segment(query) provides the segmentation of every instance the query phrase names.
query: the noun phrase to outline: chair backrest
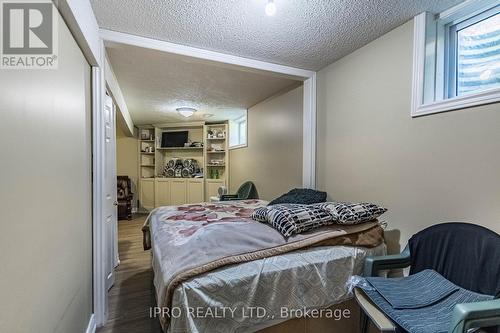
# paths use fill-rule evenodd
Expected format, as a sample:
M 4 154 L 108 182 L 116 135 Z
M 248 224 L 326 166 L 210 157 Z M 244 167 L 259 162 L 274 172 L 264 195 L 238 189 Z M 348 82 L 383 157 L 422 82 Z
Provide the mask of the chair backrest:
M 117 191 L 118 199 L 121 199 L 127 197 L 131 192 L 131 181 L 129 177 L 127 176 L 117 176 Z
M 411 264 L 410 275 L 426 269 L 433 269 L 455 284 L 469 290 L 484 294 L 500 296 L 500 235 L 484 227 L 468 223 L 453 222 L 435 225 L 425 229 L 412 236 L 409 242 L 409 246 L 411 258 Z
M 237 192 L 238 198 L 245 199 L 259 199 L 256 187 L 253 182 L 249 181 L 247 181 L 240 186 Z

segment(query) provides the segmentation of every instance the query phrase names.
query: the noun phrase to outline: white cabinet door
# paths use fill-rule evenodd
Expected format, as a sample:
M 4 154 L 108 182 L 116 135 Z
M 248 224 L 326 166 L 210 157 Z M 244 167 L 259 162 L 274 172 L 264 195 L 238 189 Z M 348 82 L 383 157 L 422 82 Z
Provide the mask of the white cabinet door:
M 187 203 L 199 203 L 204 202 L 204 187 L 203 180 L 201 179 L 189 179 L 187 182 Z
M 140 182 L 140 204 L 143 208 L 147 210 L 151 210 L 155 208 L 155 186 L 154 179 L 142 179 Z
M 207 179 L 207 182 L 206 187 L 207 185 L 206 194 L 206 201 L 210 201 L 210 197 L 217 196 L 218 196 L 218 191 L 219 187 L 224 186 L 225 186 L 225 181 L 223 180 L 219 180 Z
M 171 180 L 170 189 L 170 204 L 175 206 L 176 205 L 181 205 L 186 203 L 187 197 L 187 192 L 186 179 L 173 179 Z
M 169 206 L 171 201 L 170 196 L 170 191 L 171 181 L 167 179 L 157 179 L 155 182 L 155 207 L 168 206 Z

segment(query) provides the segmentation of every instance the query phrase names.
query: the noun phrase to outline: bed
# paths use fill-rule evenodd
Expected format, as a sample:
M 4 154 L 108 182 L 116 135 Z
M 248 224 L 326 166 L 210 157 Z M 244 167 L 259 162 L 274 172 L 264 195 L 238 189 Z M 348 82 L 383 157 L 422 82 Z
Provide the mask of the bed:
M 269 225 L 252 220 L 251 215 L 255 208 L 264 206 L 268 203 L 257 199 L 245 201 L 162 207 L 155 209 L 148 218 L 143 228 L 145 249 L 151 248 L 155 290 L 159 312 L 152 314 L 158 317 L 164 331 L 172 333 L 183 332 L 255 332 L 305 314 L 311 309 L 324 309 L 349 299 L 347 283 L 351 276 L 361 272 L 365 256 L 386 254 L 382 229 L 376 221 L 355 226 L 330 226 L 285 238 Z

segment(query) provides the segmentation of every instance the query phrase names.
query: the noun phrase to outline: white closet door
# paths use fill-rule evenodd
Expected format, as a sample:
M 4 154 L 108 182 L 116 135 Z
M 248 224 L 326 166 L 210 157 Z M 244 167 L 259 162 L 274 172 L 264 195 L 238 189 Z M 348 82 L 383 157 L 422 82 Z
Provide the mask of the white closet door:
M 118 263 L 118 256 L 117 245 L 118 241 L 117 226 L 117 202 L 116 179 L 116 152 L 115 111 L 113 102 L 110 96 L 106 95 L 104 111 L 105 141 L 105 196 L 106 200 L 104 208 L 105 216 L 105 226 L 106 254 L 105 258 L 106 262 L 106 285 L 107 289 L 111 288 L 115 281 L 114 269 Z

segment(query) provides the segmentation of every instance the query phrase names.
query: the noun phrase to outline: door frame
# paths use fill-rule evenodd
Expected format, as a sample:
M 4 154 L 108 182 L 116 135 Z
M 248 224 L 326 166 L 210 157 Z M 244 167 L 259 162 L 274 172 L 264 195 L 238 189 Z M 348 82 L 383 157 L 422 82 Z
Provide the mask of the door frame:
M 106 92 L 105 69 L 106 71 L 104 42 L 127 44 L 169 53 L 184 55 L 192 57 L 246 68 L 248 70 L 262 70 L 296 79 L 303 81 L 303 145 L 302 170 L 303 186 L 307 188 L 316 188 L 316 102 L 317 90 L 316 83 L 317 77 L 316 72 L 212 51 L 162 41 L 133 35 L 106 30 L 100 30 L 89 0 L 55 0 L 53 1 L 92 68 L 92 144 L 93 210 L 92 214 L 93 240 L 93 314 L 89 320 L 89 327 L 88 332 L 95 332 L 95 327 L 105 325 L 107 318 L 106 308 L 107 298 L 104 261 L 105 250 L 104 225 L 104 140 L 105 136 L 103 123 L 104 97 Z
M 105 85 L 102 67 L 98 66 L 92 67 L 93 80 L 92 91 L 94 107 L 92 114 L 93 116 L 92 140 L 93 144 L 93 217 L 93 310 L 97 327 L 102 326 L 107 320 L 107 297 L 105 257 L 106 252 L 105 211 L 104 206 L 106 202 L 105 193 L 105 159 L 104 155 L 105 151 L 104 114 L 104 107 Z

